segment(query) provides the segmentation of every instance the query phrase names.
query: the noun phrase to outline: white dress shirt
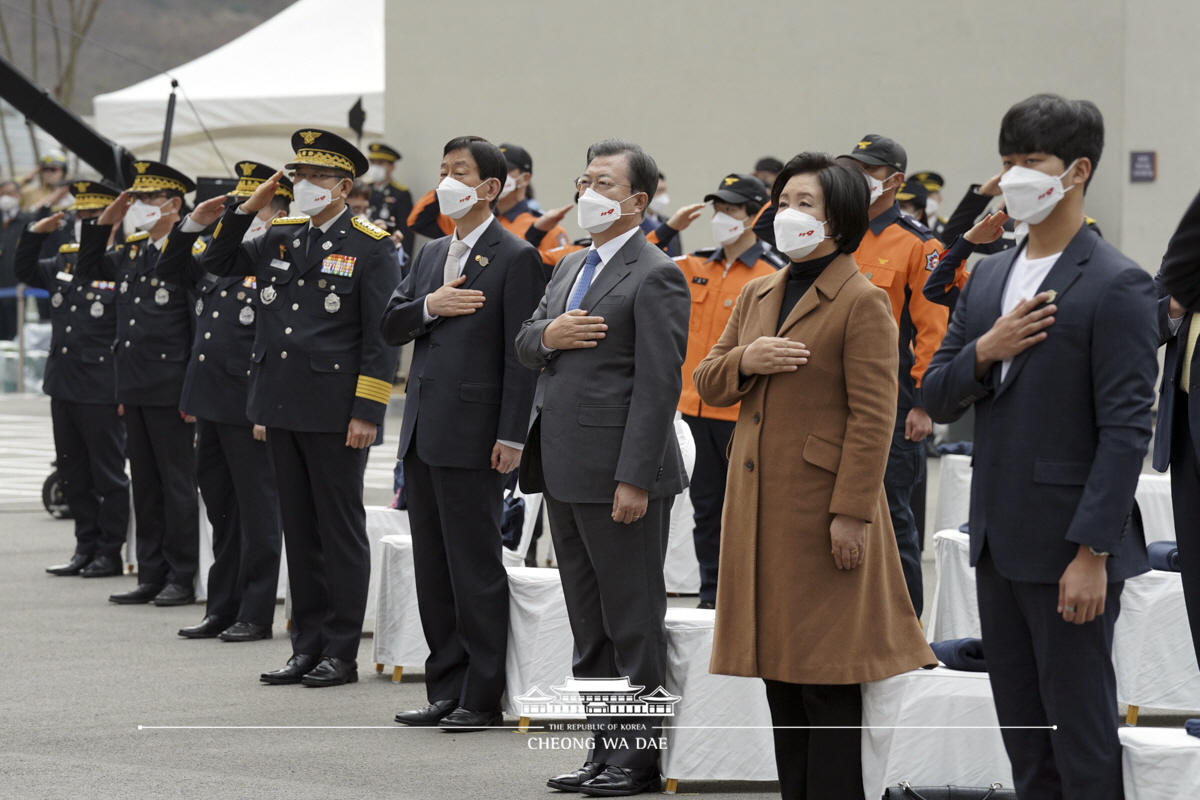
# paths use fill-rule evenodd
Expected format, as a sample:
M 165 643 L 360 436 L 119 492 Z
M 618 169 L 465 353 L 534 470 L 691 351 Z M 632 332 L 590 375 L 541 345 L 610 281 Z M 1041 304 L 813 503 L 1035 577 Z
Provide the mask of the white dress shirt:
M 1027 259 L 1026 251 L 1023 247 L 1018 254 L 1011 271 L 1003 296 L 1001 314 L 1008 314 L 1022 302 L 1035 296 L 1050 271 L 1061 255 L 1061 252 L 1037 259 Z M 1007 359 L 1002 362 L 1001 373 L 1001 382 L 1004 381 L 1013 359 Z
M 484 232 L 496 220 L 492 219 L 483 223 L 461 238 L 457 229 L 453 235 L 452 241 L 460 241 L 467 245 L 467 249 L 459 259 L 457 276 L 462 275 L 471 252 Z M 438 317 L 430 313 L 428 305 L 428 295 L 426 295 L 423 310 L 424 321 L 427 325 Z M 438 265 L 440 270 L 443 265 Z
M 641 228 L 635 227 L 598 247 L 594 245 L 589 250 L 594 250 L 599 254 L 600 263 L 596 265 L 592 278 L 593 285 L 604 267 Z M 568 295 L 568 300 L 574 293 L 583 273 L 583 269 L 581 268 L 572 287 L 571 291 Z

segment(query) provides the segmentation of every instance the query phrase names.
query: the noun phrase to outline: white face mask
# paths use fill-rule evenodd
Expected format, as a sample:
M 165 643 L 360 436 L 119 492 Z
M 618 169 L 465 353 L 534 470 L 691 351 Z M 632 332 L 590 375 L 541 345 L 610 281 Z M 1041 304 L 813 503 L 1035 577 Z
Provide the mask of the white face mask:
M 161 207 L 136 200 L 129 208 L 126 214 L 126 218 L 133 227 L 139 231 L 149 231 L 158 223 L 162 216 Z
M 926 202 L 926 214 L 927 218 L 932 220 L 940 206 L 940 204 L 935 198 L 928 198 Z
M 294 206 L 299 213 L 309 216 L 317 215 L 332 203 L 332 190 L 320 187 L 306 180 L 298 181 L 293 187 L 294 199 Z
M 76 219 L 73 225 L 73 229 L 74 241 L 78 243 L 81 241 L 81 235 L 83 223 L 82 219 Z
M 864 172 L 864 175 L 869 183 L 870 193 L 869 203 L 873 203 L 884 193 L 883 181 L 869 174 Z
M 658 214 L 665 216 L 669 211 L 670 205 L 670 199 L 668 193 L 664 191 L 655 196 L 650 203 L 651 209 Z
M 720 245 L 727 245 L 737 240 L 745 230 L 745 220 L 740 220 L 722 212 L 716 212 L 711 221 L 714 240 Z
M 510 173 L 506 178 L 506 180 L 498 199 L 504 199 L 509 195 L 517 188 L 515 179 Z
M 0 195 L 0 212 L 7 213 L 14 211 L 19 207 L 20 201 L 18 197 L 13 195 Z
M 577 219 L 579 226 L 590 233 L 601 233 L 613 225 L 619 217 L 632 215 L 638 212 L 621 212 L 621 205 L 624 201 L 611 200 L 589 187 L 579 198 L 577 208 Z
M 243 242 L 249 242 L 263 235 L 271 227 L 271 219 L 264 220 L 256 216 L 250 227 L 243 236 Z
M 441 213 L 453 219 L 459 219 L 466 215 L 473 208 L 479 199 L 477 192 L 478 187 L 471 187 L 447 175 L 439 184 L 436 191 Z
M 781 210 L 776 214 L 773 225 L 776 241 L 776 249 L 794 260 L 802 258 L 812 252 L 824 239 L 831 238 L 824 234 L 825 223 L 804 212 L 789 208 Z
M 1077 160 L 1072 162 L 1061 175 L 1055 176 L 1030 168 L 1019 166 L 1012 167 L 1000 178 L 999 185 L 1004 197 L 1006 212 L 1012 219 L 1032 225 L 1040 223 L 1046 219 L 1068 190 L 1075 187 L 1063 187 L 1062 180 L 1075 166 Z
M 386 168 L 378 164 L 371 164 L 366 173 L 362 176 L 362 180 L 369 184 L 375 184 L 383 181 L 386 177 Z

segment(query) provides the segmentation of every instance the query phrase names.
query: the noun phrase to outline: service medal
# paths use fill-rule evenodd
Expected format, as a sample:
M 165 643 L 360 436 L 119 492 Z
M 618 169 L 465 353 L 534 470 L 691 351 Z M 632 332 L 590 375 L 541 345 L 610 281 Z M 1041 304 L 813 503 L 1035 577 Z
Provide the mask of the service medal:
M 268 305 L 272 303 L 276 299 L 277 293 L 274 286 L 268 285 L 260 292 L 260 297 L 263 304 Z
M 329 313 L 336 313 L 340 308 L 341 303 L 340 298 L 337 294 L 330 293 L 325 296 L 324 303 L 324 309 Z
M 162 287 L 161 287 L 156 290 L 154 298 L 157 305 L 164 305 L 169 302 L 170 296 L 168 290 Z
M 52 306 L 56 308 L 61 306 L 64 298 L 61 292 L 55 292 L 51 299 Z
M 99 318 L 103 316 L 104 312 L 104 308 L 102 302 L 96 301 L 90 306 L 90 313 L 93 318 Z
M 203 299 L 197 299 L 195 306 L 195 314 L 198 316 L 202 315 L 203 309 Z
M 244 325 L 249 325 L 253 323 L 255 318 L 255 314 L 254 309 L 250 306 L 243 306 L 240 311 L 238 318 L 240 323 Z

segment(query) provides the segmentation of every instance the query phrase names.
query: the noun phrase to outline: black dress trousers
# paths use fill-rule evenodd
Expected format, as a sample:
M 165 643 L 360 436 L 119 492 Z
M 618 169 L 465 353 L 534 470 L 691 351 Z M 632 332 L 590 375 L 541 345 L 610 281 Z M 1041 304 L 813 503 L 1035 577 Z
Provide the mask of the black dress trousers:
M 862 697 L 860 684 L 836 685 L 796 684 L 765 679 L 766 693 L 772 717 L 776 761 L 782 800 L 863 800 L 864 796 L 861 754 Z
M 64 496 L 75 522 L 76 553 L 89 556 L 105 556 L 118 559 L 127 534 L 129 519 L 129 480 L 125 470 L 126 429 L 115 403 L 106 405 L 75 403 L 52 398 L 51 411 L 58 469 Z

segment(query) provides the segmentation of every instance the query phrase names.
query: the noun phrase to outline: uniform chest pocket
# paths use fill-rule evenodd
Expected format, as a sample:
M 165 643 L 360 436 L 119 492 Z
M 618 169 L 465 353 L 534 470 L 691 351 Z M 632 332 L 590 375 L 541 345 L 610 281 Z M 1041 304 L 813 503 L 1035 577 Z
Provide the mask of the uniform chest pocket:
M 693 330 L 698 329 L 701 324 L 701 310 L 709 296 L 709 290 L 707 286 L 694 283 L 688 284 L 691 292 L 692 307 L 690 317 L 689 328 Z
M 304 301 L 304 307 L 309 313 L 319 317 L 328 318 L 337 318 L 344 313 L 353 291 L 354 285 L 350 279 L 344 279 L 336 282 L 327 282 L 325 287 L 318 286 L 317 291 Z
M 898 271 L 886 266 L 875 265 L 862 268 L 863 275 L 873 284 L 881 288 L 888 289 L 897 283 Z

